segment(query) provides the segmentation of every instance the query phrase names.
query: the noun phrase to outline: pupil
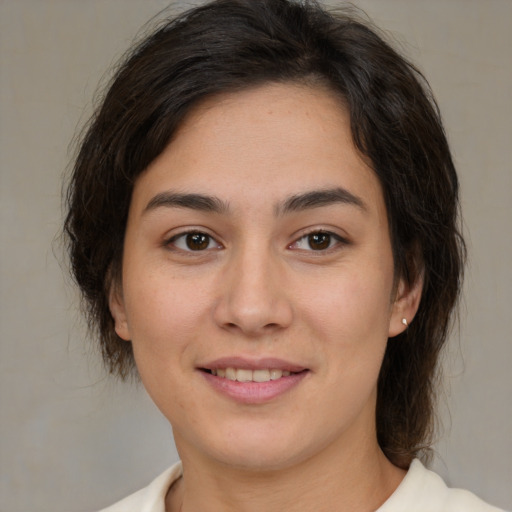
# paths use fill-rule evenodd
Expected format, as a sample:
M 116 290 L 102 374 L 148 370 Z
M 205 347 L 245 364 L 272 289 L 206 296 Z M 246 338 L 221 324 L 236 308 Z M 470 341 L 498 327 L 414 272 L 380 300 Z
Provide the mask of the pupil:
M 325 233 L 316 233 L 308 236 L 308 241 L 311 249 L 316 250 L 322 250 L 328 248 L 330 244 L 330 235 Z
M 187 235 L 186 240 L 187 247 L 191 250 L 202 250 L 207 248 L 209 243 L 209 239 L 208 235 L 201 233 L 195 233 Z

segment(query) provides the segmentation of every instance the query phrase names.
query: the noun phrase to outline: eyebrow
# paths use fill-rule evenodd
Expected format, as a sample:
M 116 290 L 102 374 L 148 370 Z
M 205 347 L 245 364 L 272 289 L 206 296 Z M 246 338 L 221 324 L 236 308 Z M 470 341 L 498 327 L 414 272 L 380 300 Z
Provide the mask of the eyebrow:
M 345 204 L 355 206 L 365 212 L 369 209 L 362 199 L 343 188 L 339 187 L 335 188 L 311 191 L 295 195 L 287 199 L 276 208 L 276 213 L 279 215 L 337 204 Z
M 153 197 L 146 206 L 143 213 L 151 211 L 161 207 L 174 208 L 186 208 L 205 212 L 218 213 L 218 214 L 225 213 L 229 210 L 229 205 L 220 199 L 215 197 L 201 194 L 187 193 L 162 192 Z
M 355 206 L 363 211 L 367 211 L 368 208 L 361 198 L 353 194 L 344 188 L 339 187 L 337 188 L 316 190 L 294 195 L 275 206 L 276 215 L 282 215 L 290 213 L 337 204 L 345 204 Z M 221 214 L 229 212 L 229 204 L 214 196 L 194 193 L 178 193 L 167 191 L 158 194 L 153 197 L 146 206 L 143 213 L 155 210 L 161 207 L 172 208 L 184 208 L 213 213 Z

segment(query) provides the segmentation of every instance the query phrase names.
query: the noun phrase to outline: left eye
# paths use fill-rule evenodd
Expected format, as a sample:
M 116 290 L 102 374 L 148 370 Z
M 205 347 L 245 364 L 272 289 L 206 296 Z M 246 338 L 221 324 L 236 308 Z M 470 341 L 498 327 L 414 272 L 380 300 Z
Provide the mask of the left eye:
M 168 244 L 173 246 L 178 249 L 185 251 L 204 251 L 209 249 L 220 248 L 220 245 L 214 238 L 207 234 L 202 232 L 190 232 L 177 235 L 169 240 Z
M 341 242 L 341 238 L 329 232 L 313 232 L 302 237 L 293 243 L 291 247 L 295 249 L 306 250 L 321 251 L 329 249 Z

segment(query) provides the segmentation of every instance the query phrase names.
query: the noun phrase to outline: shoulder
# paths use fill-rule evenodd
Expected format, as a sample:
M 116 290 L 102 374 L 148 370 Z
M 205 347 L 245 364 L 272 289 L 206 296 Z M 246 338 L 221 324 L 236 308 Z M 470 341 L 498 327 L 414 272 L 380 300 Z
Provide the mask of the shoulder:
M 430 512 L 434 511 L 441 512 L 504 512 L 486 503 L 470 492 L 462 489 L 449 488 L 439 475 L 425 468 L 419 460 L 414 460 L 406 476 L 400 485 L 388 500 L 376 512 Z
M 156 478 L 146 487 L 132 494 L 118 502 L 98 512 L 132 512 L 135 510 L 143 512 L 165 512 L 165 497 L 168 490 L 172 485 L 182 474 L 182 466 L 179 461 Z

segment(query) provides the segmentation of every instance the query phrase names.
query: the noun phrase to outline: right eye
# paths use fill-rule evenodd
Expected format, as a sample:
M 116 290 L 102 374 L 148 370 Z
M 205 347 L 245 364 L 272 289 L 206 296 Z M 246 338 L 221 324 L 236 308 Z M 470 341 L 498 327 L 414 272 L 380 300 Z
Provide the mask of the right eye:
M 173 236 L 166 244 L 169 245 L 177 249 L 188 252 L 192 251 L 197 252 L 215 249 L 220 249 L 223 247 L 212 237 L 205 233 L 196 231 L 198 232 L 188 232 Z

